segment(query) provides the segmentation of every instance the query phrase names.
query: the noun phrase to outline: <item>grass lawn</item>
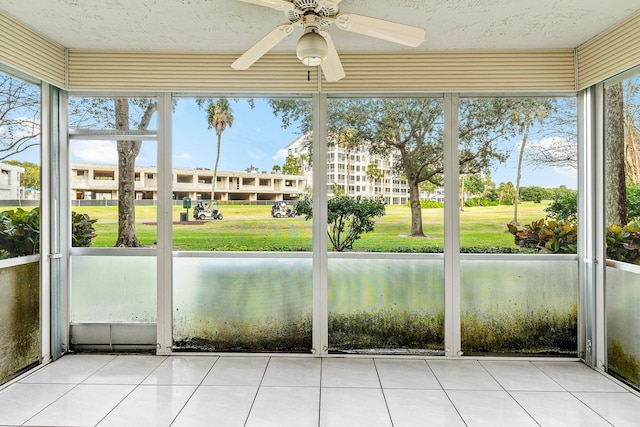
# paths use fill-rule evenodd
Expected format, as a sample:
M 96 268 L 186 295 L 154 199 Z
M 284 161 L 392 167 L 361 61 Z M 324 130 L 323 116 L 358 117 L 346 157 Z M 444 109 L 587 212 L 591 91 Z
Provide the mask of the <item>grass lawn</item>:
M 220 211 L 225 218 L 221 221 L 196 222 L 190 217 L 191 225 L 173 224 L 173 245 L 175 250 L 200 250 L 204 251 L 221 250 L 310 251 L 312 246 L 311 233 L 311 221 L 305 221 L 303 217 L 274 219 L 270 214 L 270 206 L 220 205 Z M 375 230 L 362 236 L 354 245 L 354 251 L 399 252 L 441 252 L 443 247 L 444 219 L 443 209 L 422 209 L 424 238 L 412 238 L 407 236 L 410 230 L 410 209 L 405 206 L 387 206 L 385 216 L 376 219 Z M 461 247 L 483 246 L 513 247 L 513 235 L 506 233 L 505 225 L 512 220 L 514 206 L 498 206 L 494 207 L 467 207 L 460 212 L 461 226 Z M 74 211 L 86 213 L 93 219 L 99 219 L 95 226 L 97 236 L 93 241 L 93 247 L 109 247 L 115 244 L 117 233 L 117 207 L 73 207 Z M 136 207 L 137 235 L 143 245 L 153 245 L 156 241 L 156 209 L 153 205 Z M 524 224 L 544 217 L 546 204 L 537 204 L 525 202 L 519 206 L 519 223 Z M 176 205 L 173 210 L 173 221 L 178 221 L 183 208 Z

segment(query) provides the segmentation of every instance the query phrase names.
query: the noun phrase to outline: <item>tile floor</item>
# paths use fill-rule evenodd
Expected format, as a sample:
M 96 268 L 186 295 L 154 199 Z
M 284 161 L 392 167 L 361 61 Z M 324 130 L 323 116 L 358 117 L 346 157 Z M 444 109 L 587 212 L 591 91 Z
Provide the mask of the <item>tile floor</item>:
M 0 392 L 0 426 L 249 426 L 303 427 L 308 426 L 357 427 L 402 426 L 640 426 L 640 397 L 603 375 L 578 362 L 403 359 L 393 358 L 332 358 L 245 356 L 200 356 L 96 355 L 69 355 L 19 380 Z

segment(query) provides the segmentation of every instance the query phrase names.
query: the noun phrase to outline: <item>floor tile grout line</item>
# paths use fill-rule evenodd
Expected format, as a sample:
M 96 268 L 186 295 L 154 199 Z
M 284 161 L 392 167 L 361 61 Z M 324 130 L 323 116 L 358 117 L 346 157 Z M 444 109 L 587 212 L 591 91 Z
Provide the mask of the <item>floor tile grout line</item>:
M 164 363 L 167 361 L 167 356 L 159 356 L 166 358 L 158 364 L 143 378 L 136 384 L 127 384 L 130 385 L 134 385 L 134 387 L 103 416 L 95 425 L 97 426 L 103 421 L 119 406 L 140 387 L 145 380 L 157 369 Z M 117 355 L 113 360 L 122 357 L 122 355 Z M 88 385 L 100 385 L 98 384 L 85 384 Z
M 252 402 L 244 422 L 243 426 L 246 426 L 256 401 L 262 385 L 265 376 L 272 359 L 272 357 L 268 357 L 267 363 L 262 374 L 260 381 L 256 389 L 256 391 Z
M 21 384 L 62 384 L 73 385 L 71 388 L 54 400 L 45 406 L 39 411 L 34 414 L 21 424 L 22 425 L 27 423 L 52 405 L 57 402 L 72 391 L 80 386 L 85 381 L 105 366 L 113 361 L 118 356 L 114 356 L 109 360 L 102 364 L 86 377 L 78 382 L 72 383 L 30 383 L 18 382 Z M 49 367 L 53 366 L 54 360 Z M 30 378 L 29 376 L 24 379 Z M 36 372 L 34 375 L 38 373 Z
M 606 421 L 607 425 L 614 424 L 606 418 L 606 413 L 596 410 L 597 405 L 592 407 L 587 403 L 589 399 L 582 400 L 579 395 L 583 393 L 628 394 L 634 397 L 638 397 L 637 395 L 621 388 L 620 391 L 604 391 L 575 389 L 572 386 L 570 391 L 554 378 L 564 378 L 574 372 L 575 367 L 565 372 L 556 372 L 555 364 L 550 373 L 542 369 L 541 361 L 525 361 L 531 366 L 535 366 L 537 372 L 544 374 L 544 376 L 559 386 L 559 390 L 529 390 L 507 389 L 503 383 L 497 380 L 501 372 L 498 365 L 494 367 L 490 370 L 486 360 L 476 360 L 482 367 L 516 403 L 538 426 L 540 424 L 515 397 L 519 393 L 562 393 L 566 396 L 570 396 L 580 402 L 578 406 L 582 408 L 586 407 L 591 410 L 586 412 L 598 420 Z M 129 398 L 132 393 L 144 386 L 143 382 L 145 381 L 167 361 L 163 360 L 156 366 L 141 380 L 136 384 L 98 384 L 86 383 L 87 378 L 77 380 L 71 383 L 66 383 L 48 382 L 42 384 L 57 385 L 65 385 L 70 388 L 52 401 L 47 403 L 39 410 L 33 414 L 26 414 L 30 417 L 23 424 L 28 422 L 78 388 L 78 386 L 102 386 L 106 385 L 127 386 L 133 387 L 125 396 L 116 403 L 111 405 L 109 412 L 101 419 L 97 423 L 104 422 L 105 418 L 115 410 L 124 401 Z M 184 403 L 173 418 L 169 425 L 175 425 L 180 414 L 184 412 L 184 408 L 192 399 L 197 390 L 202 389 L 207 376 L 211 373 L 219 361 L 220 356 L 214 356 L 214 360 L 200 379 L 197 385 L 193 382 L 187 386 L 194 387 L 188 398 L 186 397 Z M 387 391 L 395 387 L 384 388 L 382 381 L 380 371 L 384 371 L 384 365 L 382 361 L 370 357 L 369 360 L 372 360 L 378 379 L 378 385 L 382 392 L 391 425 L 395 425 L 389 406 L 387 399 Z M 428 360 L 422 359 L 427 364 L 427 368 L 433 375 L 440 388 L 444 392 L 463 424 L 468 425 L 451 399 L 450 393 L 457 390 L 482 392 L 478 389 L 472 390 L 465 388 L 445 390 L 441 382 L 441 379 L 437 376 Z M 273 358 L 269 357 L 263 372 L 247 416 L 244 422 L 246 427 L 250 418 L 250 416 L 257 400 L 257 396 L 260 390 L 268 386 L 264 385 L 264 380 L 269 367 L 276 366 L 271 364 Z M 320 363 L 319 392 L 317 405 L 318 417 L 318 426 L 321 425 L 323 386 L 324 358 L 320 358 Z M 119 358 L 126 358 L 128 355 L 117 355 L 112 359 L 99 365 L 88 378 L 89 378 L 101 369 L 113 362 Z M 41 383 L 29 383 L 19 382 L 18 384 L 30 386 L 36 386 Z M 589 369 L 585 369 L 585 379 L 589 379 Z M 174 387 L 178 385 L 172 379 L 169 386 Z M 73 371 L 62 370 L 63 375 Z M 437 365 L 444 367 L 446 372 L 447 365 Z M 600 372 L 593 370 L 594 373 L 601 374 Z M 501 391 L 499 390 L 485 390 L 488 391 Z M 442 362 L 437 359 L 437 363 Z M 55 380 L 58 378 L 51 376 Z M 345 388 L 354 388 L 352 387 L 342 387 Z
M 507 391 L 503 384 L 488 370 L 480 360 L 476 360 L 476 361 L 483 370 L 499 385 L 502 390 L 503 391 Z
M 510 390 L 506 389 L 502 383 L 496 378 L 493 375 L 486 367 L 487 366 L 482 365 L 485 370 L 497 381 L 504 390 L 529 417 L 537 424 L 541 426 L 540 422 L 522 405 L 512 393 L 513 392 L 519 392 L 516 390 Z M 555 391 L 547 390 L 533 391 L 529 390 L 521 392 L 549 393 L 565 393 L 572 394 L 548 374 L 538 367 L 531 361 L 527 361 L 528 364 L 537 369 L 546 376 L 563 389 L 563 391 Z
M 376 373 L 380 387 L 380 388 L 387 411 L 387 414 L 392 427 L 394 426 L 394 423 L 388 403 L 384 388 L 382 383 L 377 365 L 376 360 L 374 357 L 372 360 Z
M 24 425 L 41 413 L 68 394 L 80 385 L 80 383 L 76 383 L 71 388 L 48 404 L 43 407 L 42 409 L 31 416 L 25 421 L 20 424 L 21 426 Z
M 219 360 L 221 356 L 216 356 L 212 364 L 207 371 L 200 381 L 195 387 L 193 391 L 190 395 L 186 400 L 184 404 L 177 413 L 170 423 L 169 427 L 173 425 L 184 410 L 184 409 L 195 394 L 201 387 L 206 378 L 211 372 L 216 364 Z
M 428 369 L 434 377 L 440 387 L 440 389 L 444 391 L 444 387 L 440 380 L 429 363 L 428 364 L 428 360 L 424 359 L 425 364 L 426 364 Z
M 106 367 L 112 363 L 122 355 L 114 355 L 111 360 L 107 361 L 94 371 L 88 376 L 79 382 L 78 384 L 85 384 L 86 381 L 93 376 L 98 372 Z
M 558 381 L 552 376 L 539 366 L 535 363 L 532 361 L 528 362 L 538 370 L 546 376 L 552 381 L 560 387 L 563 391 L 568 392 L 570 391 L 565 387 Z
M 440 386 L 442 391 L 446 394 L 445 395 L 462 421 L 467 427 L 469 425 L 465 419 L 460 412 L 458 408 L 455 404 L 451 398 L 451 397 L 445 388 L 430 364 L 428 360 L 424 359 L 426 360 L 424 360 L 427 365 L 429 369 Z
M 580 393 L 578 392 L 574 392 L 568 391 L 568 393 L 589 410 L 591 411 L 602 419 L 606 422 L 612 426 L 614 426 L 615 425 L 593 408 L 573 393 Z

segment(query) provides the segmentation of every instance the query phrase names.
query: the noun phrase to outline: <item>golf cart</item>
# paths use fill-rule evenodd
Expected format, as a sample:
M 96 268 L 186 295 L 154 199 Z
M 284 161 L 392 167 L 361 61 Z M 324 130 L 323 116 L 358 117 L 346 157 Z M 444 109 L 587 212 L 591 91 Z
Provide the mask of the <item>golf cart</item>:
M 193 211 L 193 215 L 196 220 L 204 220 L 208 219 L 217 220 L 221 220 L 224 218 L 220 212 L 216 201 L 206 201 L 198 200 L 196 205 Z
M 285 201 L 277 201 L 273 203 L 271 210 L 271 214 L 273 218 L 289 217 L 291 218 L 295 216 L 292 206 L 288 205 Z

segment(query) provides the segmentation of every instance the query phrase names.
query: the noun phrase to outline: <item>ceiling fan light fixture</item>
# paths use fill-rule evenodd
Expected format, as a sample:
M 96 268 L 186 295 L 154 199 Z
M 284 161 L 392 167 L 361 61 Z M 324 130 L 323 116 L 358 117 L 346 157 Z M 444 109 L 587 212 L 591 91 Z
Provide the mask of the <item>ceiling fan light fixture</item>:
M 298 57 L 306 66 L 316 66 L 320 65 L 328 55 L 328 45 L 324 37 L 314 30 L 311 30 L 302 35 L 298 41 L 296 51 Z

